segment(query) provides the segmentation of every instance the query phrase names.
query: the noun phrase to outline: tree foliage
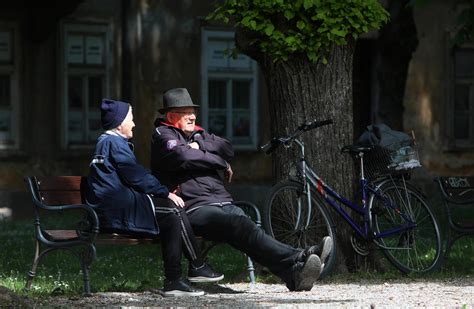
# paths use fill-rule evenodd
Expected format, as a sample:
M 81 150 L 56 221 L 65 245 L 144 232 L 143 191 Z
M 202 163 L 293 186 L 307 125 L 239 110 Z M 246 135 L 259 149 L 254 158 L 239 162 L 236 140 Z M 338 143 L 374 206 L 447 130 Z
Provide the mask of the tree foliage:
M 247 31 L 253 32 L 254 38 L 251 44 L 261 52 L 271 57 L 273 61 L 286 61 L 292 54 L 304 54 L 312 62 L 320 60 L 327 64 L 327 58 L 333 44 L 340 45 L 346 45 L 349 40 L 354 40 L 371 29 L 378 29 L 382 23 L 387 22 L 389 15 L 383 8 L 378 0 L 226 0 L 217 6 L 214 12 L 210 14 L 209 18 L 223 21 L 226 23 L 233 22 L 237 28 L 242 28 Z

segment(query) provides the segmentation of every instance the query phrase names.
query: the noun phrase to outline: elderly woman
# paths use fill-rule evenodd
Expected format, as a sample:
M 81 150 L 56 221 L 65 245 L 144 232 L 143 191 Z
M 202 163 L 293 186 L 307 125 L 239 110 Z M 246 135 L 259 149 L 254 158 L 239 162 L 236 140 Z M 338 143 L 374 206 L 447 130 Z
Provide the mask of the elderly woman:
M 98 139 L 90 166 L 90 173 L 88 179 L 89 189 L 86 198 L 88 203 L 97 209 L 100 221 L 101 231 L 129 234 L 143 236 L 156 236 L 160 233 L 165 274 L 163 292 L 164 296 L 201 296 L 204 292 L 191 286 L 187 281 L 181 278 L 181 255 L 183 250 L 190 263 L 188 274 L 188 279 L 193 282 L 215 282 L 222 279 L 223 275 L 216 273 L 197 256 L 195 237 L 183 208 L 184 204 L 183 200 L 160 183 L 151 173 L 138 163 L 133 152 L 133 145 L 128 140 L 133 137 L 133 129 L 135 125 L 133 121 L 132 107 L 127 103 L 119 101 L 104 99 L 101 104 L 101 117 L 102 125 L 105 131 Z

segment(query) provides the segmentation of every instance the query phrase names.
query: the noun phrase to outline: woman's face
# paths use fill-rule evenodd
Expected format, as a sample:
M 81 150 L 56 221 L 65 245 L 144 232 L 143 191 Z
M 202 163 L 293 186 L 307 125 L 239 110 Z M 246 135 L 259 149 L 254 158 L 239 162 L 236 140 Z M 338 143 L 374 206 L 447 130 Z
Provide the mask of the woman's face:
M 132 131 L 135 126 L 134 122 L 133 121 L 133 117 L 132 108 L 130 107 L 128 112 L 127 115 L 123 121 L 117 128 L 117 132 L 124 137 L 130 140 L 133 136 L 133 131 Z

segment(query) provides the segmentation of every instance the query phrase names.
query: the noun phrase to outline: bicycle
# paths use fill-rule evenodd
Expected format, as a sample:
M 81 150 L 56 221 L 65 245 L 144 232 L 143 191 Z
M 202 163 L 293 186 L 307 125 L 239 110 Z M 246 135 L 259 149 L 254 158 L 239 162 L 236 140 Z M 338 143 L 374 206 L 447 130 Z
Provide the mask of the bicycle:
M 320 178 L 306 161 L 304 143 L 299 137 L 303 133 L 334 122 L 330 120 L 304 122 L 290 136 L 276 137 L 260 148 L 269 154 L 282 144 L 287 148 L 295 144 L 299 147 L 299 157 L 297 161 L 298 174 L 296 178 L 284 180 L 272 187 L 263 210 L 263 223 L 265 231 L 278 240 L 293 246 L 301 248 L 316 244 L 326 235 L 333 237 L 334 245 L 323 272 L 321 278 L 329 274 L 335 263 L 337 254 L 337 245 L 336 228 L 328 210 L 332 208 L 351 227 L 355 234 L 351 236 L 351 245 L 360 256 L 369 254 L 370 243 L 381 249 L 388 260 L 403 273 L 417 272 L 423 273 L 435 270 L 440 263 L 441 249 L 440 229 L 436 219 L 423 196 L 414 186 L 407 182 L 406 171 L 401 173 L 386 174 L 372 181 L 365 179 L 364 162 L 364 154 L 370 154 L 374 147 L 365 147 L 353 145 L 343 147 L 342 152 L 351 154 L 360 164 L 360 177 L 359 182 L 361 201 L 359 205 L 341 196 Z M 350 215 L 343 207 L 349 208 L 353 211 Z M 353 219 L 357 215 L 359 220 Z

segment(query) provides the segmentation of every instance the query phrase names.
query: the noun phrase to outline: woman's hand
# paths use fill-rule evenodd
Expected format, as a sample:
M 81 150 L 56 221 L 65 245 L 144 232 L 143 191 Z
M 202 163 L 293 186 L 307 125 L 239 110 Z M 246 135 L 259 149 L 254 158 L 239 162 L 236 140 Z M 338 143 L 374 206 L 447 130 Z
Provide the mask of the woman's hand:
M 168 199 L 172 200 L 175 204 L 177 206 L 181 208 L 184 208 L 185 206 L 185 204 L 181 197 L 180 197 L 175 194 L 171 192 L 169 192 Z
M 233 174 L 233 171 L 230 164 L 227 162 L 226 161 L 227 167 L 225 173 L 226 178 L 229 183 L 231 182 Z

